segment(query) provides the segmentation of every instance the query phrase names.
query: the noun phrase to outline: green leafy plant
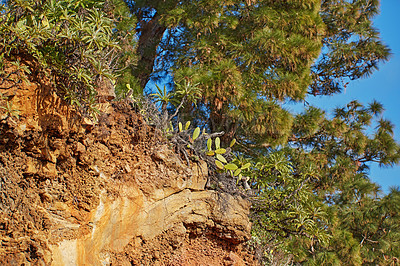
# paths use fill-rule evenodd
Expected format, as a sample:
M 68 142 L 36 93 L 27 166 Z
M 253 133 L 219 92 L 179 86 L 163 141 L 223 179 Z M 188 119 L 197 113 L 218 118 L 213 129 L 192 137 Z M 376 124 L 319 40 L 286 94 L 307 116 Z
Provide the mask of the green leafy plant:
M 160 123 L 157 125 L 162 131 L 167 132 L 174 131 L 171 128 L 171 123 L 174 118 L 179 114 L 179 112 L 185 103 L 191 104 L 195 104 L 200 97 L 200 90 L 195 83 L 193 86 L 190 82 L 185 82 L 182 84 L 175 84 L 175 90 L 168 91 L 165 85 L 161 89 L 156 83 L 156 92 L 149 95 L 154 99 L 155 103 L 161 104 L 161 116 L 160 114 L 161 119 Z M 172 109 L 173 111 L 171 114 L 168 108 Z M 181 130 L 182 125 L 180 125 Z
M 199 83 L 191 84 L 189 80 L 188 82 L 186 79 L 182 83 L 178 83 L 176 84 L 176 88 L 174 94 L 175 98 L 180 102 L 184 99 L 188 102 L 195 105 L 196 106 L 198 100 L 201 99 L 201 91 L 202 91 L 199 85 Z
M 57 87 L 59 94 L 79 109 L 92 115 L 96 115 L 96 98 L 97 90 L 103 80 L 107 79 L 113 84 L 117 78 L 117 71 L 121 66 L 119 60 L 124 56 L 118 43 L 122 41 L 124 32 L 116 30 L 118 26 L 118 18 L 108 11 L 104 1 L 80 0 L 52 0 L 40 2 L 34 0 L 22 1 L 12 1 L 7 1 L 7 6 L 3 7 L 4 11 L 0 13 L 0 55 L 6 61 L 28 74 L 27 64 L 19 65 L 19 58 L 35 60 L 40 68 Z M 0 66 L 0 83 L 8 78 L 4 70 L 4 64 Z M 115 38 L 118 34 L 120 39 Z M 115 0 L 114 3 L 120 2 Z
M 249 161 L 241 160 L 232 153 L 232 148 L 236 142 L 234 138 L 228 147 L 222 149 L 220 137 L 224 132 L 207 134 L 204 129 L 202 132 L 199 126 L 194 129 L 190 129 L 191 122 L 187 121 L 184 126 L 182 122 L 178 122 L 176 129 L 170 124 L 166 131 L 167 133 L 167 137 L 172 144 L 176 147 L 177 151 L 184 156 L 189 164 L 190 158 L 195 161 L 202 160 L 206 161 L 210 169 L 214 169 L 216 173 L 226 174 L 232 178 L 236 179 L 236 185 L 238 185 L 239 181 L 243 180 L 245 189 L 249 189 L 250 188 L 247 182 L 250 178 L 248 176 L 244 177 L 243 174 L 245 171 L 249 171 L 252 164 Z
M 235 158 L 229 162 L 224 156 L 234 145 L 236 141 L 234 138 L 229 145 L 229 149 L 221 148 L 221 142 L 219 136 L 214 139 L 214 149 L 212 149 L 213 145 L 213 141 L 210 137 L 207 141 L 207 150 L 206 155 L 214 157 L 217 168 L 226 172 L 229 172 L 232 177 L 237 177 L 237 183 L 243 178 L 242 171 L 248 169 L 251 165 L 251 163 L 240 164 L 240 161 L 236 158 Z
M 163 114 L 167 112 L 167 106 L 173 102 L 174 98 L 173 99 L 174 95 L 172 92 L 167 92 L 166 86 L 164 85 L 162 90 L 156 83 L 157 92 L 149 95 L 152 96 L 156 99 L 155 100 L 156 104 L 157 102 L 161 103 L 161 110 Z
M 8 101 L 6 101 L 6 106 L 0 106 L 1 109 L 4 109 L 7 117 L 14 117 L 19 118 L 19 111 L 18 109 L 14 109 L 13 106 L 12 102 Z
M 16 117 L 18 120 L 19 116 L 19 110 L 14 108 L 13 105 L 13 104 L 10 100 L 5 97 L 0 93 L 0 109 L 4 110 L 4 118 L 1 119 L 6 119 L 9 117 L 11 118 Z M 3 105 L 4 103 L 4 107 Z

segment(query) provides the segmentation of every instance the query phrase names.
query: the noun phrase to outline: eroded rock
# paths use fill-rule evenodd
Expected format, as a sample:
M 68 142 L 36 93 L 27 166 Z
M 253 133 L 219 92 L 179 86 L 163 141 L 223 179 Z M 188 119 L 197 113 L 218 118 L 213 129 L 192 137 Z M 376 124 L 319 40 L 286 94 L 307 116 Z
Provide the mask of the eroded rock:
M 83 119 L 54 93 L 50 83 L 40 83 L 22 84 L 22 89 L 13 92 L 15 106 L 21 109 L 19 120 L 4 120 L 0 126 L 0 133 L 3 137 L 0 142 L 0 261 L 1 265 L 177 265 L 233 265 L 255 264 L 240 245 L 250 237 L 249 204 L 245 199 L 225 193 L 205 189 L 208 170 L 205 162 L 191 163 L 190 167 L 175 154 L 153 128 L 146 125 L 141 117 L 134 112 L 129 102 L 103 103 L 107 110 L 99 119 L 99 123 Z

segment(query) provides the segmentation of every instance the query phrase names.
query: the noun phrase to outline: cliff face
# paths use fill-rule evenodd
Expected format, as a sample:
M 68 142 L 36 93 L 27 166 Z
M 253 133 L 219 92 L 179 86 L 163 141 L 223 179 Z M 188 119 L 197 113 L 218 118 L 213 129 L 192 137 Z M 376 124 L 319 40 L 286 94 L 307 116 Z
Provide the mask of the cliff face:
M 0 121 L 0 265 L 7 265 L 182 265 L 251 265 L 255 263 L 242 247 L 242 243 L 249 238 L 250 224 L 248 219 L 249 203 L 240 197 L 205 189 L 208 169 L 205 163 L 193 163 L 189 166 L 176 155 L 151 127 L 147 126 L 135 112 L 129 102 L 121 102 L 111 105 L 106 103 L 101 106 L 102 113 L 96 124 L 84 119 L 58 97 L 44 80 L 20 84 L 10 89 L 2 90 L 3 99 L 0 104 L 12 103 L 15 110 L 20 110 L 18 118 L 1 109 Z

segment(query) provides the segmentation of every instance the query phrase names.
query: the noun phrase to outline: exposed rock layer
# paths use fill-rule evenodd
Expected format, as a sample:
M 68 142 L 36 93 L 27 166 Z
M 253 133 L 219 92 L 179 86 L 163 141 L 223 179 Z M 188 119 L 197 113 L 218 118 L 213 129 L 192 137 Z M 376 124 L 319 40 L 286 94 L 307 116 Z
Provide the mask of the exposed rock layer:
M 32 81 L 31 85 L 24 84 L 11 90 L 1 91 L 4 95 L 11 95 L 8 99 L 19 112 L 19 118 L 0 113 L 0 221 L 0 265 L 141 265 L 235 265 L 254 264 L 250 256 L 242 256 L 242 243 L 249 238 L 250 224 L 248 219 L 249 203 L 240 197 L 205 189 L 207 178 L 207 167 L 205 163 L 192 163 L 189 168 L 134 111 L 129 102 L 102 105 L 103 113 L 96 124 L 80 116 L 56 95 L 49 84 Z

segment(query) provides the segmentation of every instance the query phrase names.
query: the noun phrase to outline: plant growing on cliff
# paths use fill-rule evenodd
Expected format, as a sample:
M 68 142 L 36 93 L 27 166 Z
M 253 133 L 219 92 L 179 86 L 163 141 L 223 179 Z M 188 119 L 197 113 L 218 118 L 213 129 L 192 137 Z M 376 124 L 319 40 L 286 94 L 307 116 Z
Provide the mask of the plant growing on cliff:
M 121 52 L 121 47 L 125 42 L 124 29 L 118 28 L 120 18 L 111 13 L 112 2 L 83 0 L 43 1 L 30 0 L 28 1 L 7 1 L 7 5 L 0 15 L 0 53 L 5 62 L 17 62 L 21 59 L 28 61 L 32 60 L 36 61 L 41 70 L 57 85 L 58 92 L 69 102 L 78 106 L 89 113 L 95 109 L 93 99 L 97 95 L 97 90 L 104 82 L 115 83 L 117 76 L 116 70 L 121 68 L 120 58 L 126 59 L 127 49 Z M 5 72 L 0 72 L 0 79 L 7 79 Z M 117 3 L 121 1 L 113 1 Z
M 19 110 L 15 109 L 14 109 L 12 101 L 8 99 L 9 98 L 2 96 L 4 95 L 0 93 L 0 110 L 3 110 L 4 114 L 4 117 L 3 114 L 0 118 L 1 120 L 14 117 L 19 118 Z

